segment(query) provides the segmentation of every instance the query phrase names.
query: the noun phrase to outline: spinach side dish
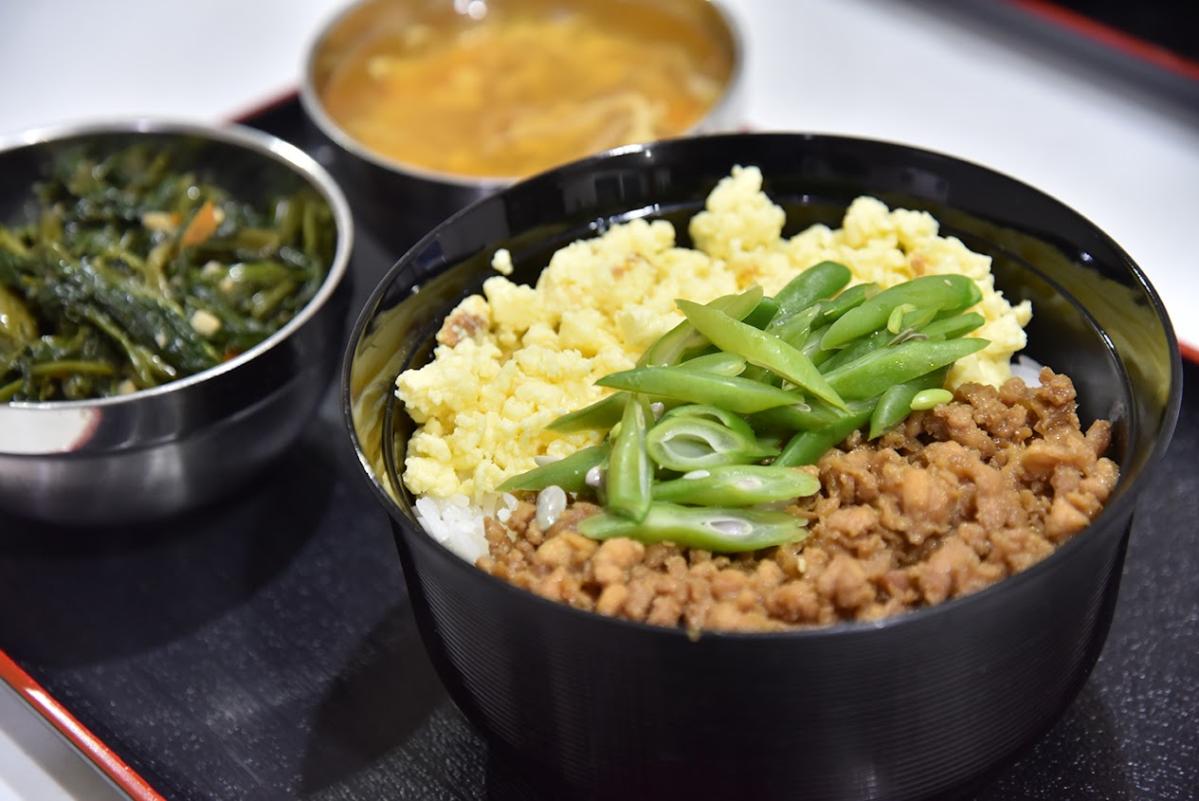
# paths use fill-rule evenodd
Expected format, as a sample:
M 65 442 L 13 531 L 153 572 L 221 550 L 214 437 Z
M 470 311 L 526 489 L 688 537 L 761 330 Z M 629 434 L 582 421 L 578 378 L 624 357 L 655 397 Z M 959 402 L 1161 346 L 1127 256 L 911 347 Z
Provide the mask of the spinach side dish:
M 206 179 L 173 150 L 138 144 L 106 155 L 83 147 L 63 152 L 52 164 L 45 179 L 34 186 L 28 222 L 0 226 L 0 402 L 76 400 L 127 394 L 198 373 L 237 356 L 278 331 L 317 293 L 331 263 L 336 237 L 330 208 L 316 192 L 308 188 L 253 203 Z

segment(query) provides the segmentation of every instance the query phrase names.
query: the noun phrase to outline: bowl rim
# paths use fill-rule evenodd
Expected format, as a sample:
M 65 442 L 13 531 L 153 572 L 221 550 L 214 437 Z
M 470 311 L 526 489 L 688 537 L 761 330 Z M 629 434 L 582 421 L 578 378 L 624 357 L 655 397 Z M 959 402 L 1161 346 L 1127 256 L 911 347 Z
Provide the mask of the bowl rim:
M 611 158 L 649 152 L 657 148 L 687 148 L 691 142 L 764 140 L 778 138 L 801 142 L 825 141 L 845 145 L 881 146 L 923 157 L 964 165 L 994 175 L 1070 213 L 1088 226 L 1118 257 L 1147 297 L 1163 327 L 1170 353 L 1170 384 L 1158 434 L 1131 485 L 1082 530 L 1037 563 L 972 593 L 929 606 L 918 607 L 874 621 L 839 621 L 830 625 L 772 631 L 701 630 L 697 640 L 769 642 L 779 639 L 863 636 L 882 629 L 919 624 L 966 608 L 1010 587 L 1036 580 L 1075 551 L 1087 547 L 1095 538 L 1084 536 L 1090 530 L 1116 525 L 1120 518 L 1127 516 L 1130 524 L 1139 490 L 1158 467 L 1175 430 L 1182 397 L 1182 371 L 1180 347 L 1162 299 L 1139 266 L 1117 242 L 1091 220 L 1057 198 L 1013 176 L 970 160 L 899 142 L 838 134 L 806 132 L 739 132 L 621 146 L 539 173 L 496 194 L 479 199 L 453 214 L 412 245 L 380 279 L 361 308 L 348 339 L 340 376 L 342 417 L 366 481 L 385 509 L 397 538 L 395 528 L 427 540 L 416 547 L 428 547 L 436 559 L 453 561 L 464 577 L 470 575 L 503 592 L 510 592 L 555 614 L 574 616 L 582 624 L 618 626 L 655 635 L 692 638 L 683 627 L 667 627 L 601 615 L 548 599 L 505 582 L 471 564 L 423 531 L 384 489 L 364 453 L 353 421 L 350 374 L 355 354 L 370 323 L 375 319 L 380 301 L 412 258 L 431 244 L 443 232 L 500 195 L 529 183 L 553 183 L 590 172 Z
M 494 191 L 572 162 L 558 165 L 524 176 L 472 176 L 436 170 L 395 159 L 373 151 L 351 135 L 327 113 L 315 85 L 315 67 L 317 58 L 328 35 L 349 16 L 361 7 L 379 0 L 356 0 L 330 14 L 307 45 L 299 90 L 300 105 L 319 130 L 335 144 L 354 156 L 389 172 L 453 186 Z M 741 91 L 744 77 L 745 38 L 740 24 L 730 9 L 731 0 L 692 0 L 713 9 L 730 39 L 731 69 L 720 96 L 696 122 L 677 136 L 686 136 L 698 132 L 708 120 L 721 117 L 733 108 Z
M 183 390 L 237 369 L 275 347 L 317 314 L 339 287 L 347 273 L 354 237 L 352 214 L 343 192 L 324 167 L 298 147 L 276 136 L 238 124 L 212 124 L 182 119 L 158 117 L 135 117 L 96 120 L 39 127 L 0 137 L 0 155 L 27 147 L 67 142 L 88 137 L 134 135 L 196 137 L 238 147 L 257 156 L 272 160 L 302 178 L 324 198 L 332 212 L 337 240 L 334 253 L 325 277 L 314 296 L 281 327 L 264 340 L 233 358 L 199 372 L 150 388 L 123 395 L 77 400 L 47 401 L 11 401 L 0 405 L 0 412 L 7 408 L 25 410 L 66 410 L 121 406 Z

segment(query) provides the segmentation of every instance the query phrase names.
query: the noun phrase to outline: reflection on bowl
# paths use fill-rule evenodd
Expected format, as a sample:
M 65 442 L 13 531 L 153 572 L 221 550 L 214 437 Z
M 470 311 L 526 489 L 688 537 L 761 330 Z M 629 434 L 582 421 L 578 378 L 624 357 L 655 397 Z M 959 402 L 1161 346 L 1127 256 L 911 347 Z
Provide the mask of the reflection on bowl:
M 385 237 L 400 227 L 418 234 L 466 203 L 513 180 L 585 155 L 628 143 L 730 128 L 736 120 L 742 46 L 730 18 L 711 0 L 618 1 L 497 0 L 462 3 L 424 3 L 411 0 L 367 0 L 350 7 L 327 27 L 312 46 L 300 96 L 316 128 L 335 143 L 338 166 L 357 178 L 349 185 L 356 205 Z
M 350 432 L 377 497 L 390 516 L 424 641 L 456 703 L 499 751 L 532 767 L 552 792 L 567 789 L 583 797 L 699 796 L 912 799 L 963 791 L 1045 731 L 1080 689 L 1102 648 L 1115 602 L 1135 497 L 1172 435 L 1181 391 L 1178 349 L 1160 300 L 1127 254 L 1088 221 L 1035 189 L 976 165 L 903 146 L 847 138 L 779 134 L 705 137 L 624 149 L 562 167 L 483 200 L 432 231 L 391 270 L 369 301 L 353 333 L 343 372 L 343 396 Z M 893 206 L 927 210 L 972 250 L 992 256 L 996 283 L 1013 302 L 1028 299 L 1041 311 L 1028 329 L 1030 357 L 1068 368 L 1078 388 L 1081 417 L 1114 420 L 1114 454 L 1123 474 L 1107 507 L 1091 526 L 1033 568 L 972 595 L 886 620 L 769 634 L 687 633 L 607 618 L 548 601 L 489 576 L 438 545 L 415 521 L 413 500 L 395 478 L 413 422 L 390 400 L 396 372 L 428 360 L 441 319 L 464 295 L 479 291 L 495 248 L 510 249 L 520 281 L 533 281 L 554 249 L 592 234 L 595 224 L 651 214 L 677 222 L 694 214 L 709 190 L 735 163 L 761 166 L 768 194 L 785 208 L 789 230 L 838 221 L 853 197 L 868 193 Z
M 0 166 L 8 180 L 8 190 L 0 200 L 0 218 L 7 222 L 24 216 L 31 188 L 60 155 L 86 147 L 108 154 L 135 145 L 186 153 L 199 174 L 251 203 L 303 189 L 315 192 L 330 208 L 335 239 L 331 264 L 308 302 L 275 332 L 247 350 L 203 371 L 141 391 L 88 400 L 20 400 L 0 405 L 0 508 L 37 519 L 78 524 L 118 523 L 162 515 L 212 500 L 250 480 L 297 436 L 327 385 L 345 313 L 345 293 L 341 291 L 352 244 L 352 221 L 343 196 L 326 172 L 303 152 L 277 138 L 244 128 L 139 120 L 36 130 L 0 145 Z

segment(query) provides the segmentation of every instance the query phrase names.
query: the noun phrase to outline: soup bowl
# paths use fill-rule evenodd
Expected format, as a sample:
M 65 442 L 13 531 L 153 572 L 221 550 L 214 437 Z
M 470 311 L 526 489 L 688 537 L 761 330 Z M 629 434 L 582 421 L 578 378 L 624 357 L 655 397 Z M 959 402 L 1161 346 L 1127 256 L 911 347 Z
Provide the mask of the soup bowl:
M 446 217 L 474 201 L 512 183 L 517 177 L 482 177 L 459 175 L 397 160 L 376 152 L 355 138 L 329 112 L 322 94 L 332 72 L 358 43 L 380 35 L 376 17 L 384 9 L 395 24 L 411 15 L 413 22 L 431 5 L 423 0 L 359 0 L 333 17 L 314 39 L 309 49 L 301 81 L 300 99 L 308 119 L 331 150 L 331 167 L 347 189 L 357 215 L 374 235 L 400 252 Z M 719 0 L 649 0 L 648 4 L 662 12 L 688 20 L 708 37 L 730 62 L 731 70 L 716 101 L 690 129 L 679 133 L 705 133 L 733 130 L 740 124 L 743 95 L 743 40 L 735 19 Z M 491 0 L 490 6 L 511 5 L 511 0 Z
M 1040 736 L 1069 704 L 1087 678 L 1104 644 L 1116 599 L 1138 492 L 1171 438 L 1180 399 L 1180 359 L 1170 324 L 1157 294 L 1129 256 L 1085 218 L 1038 190 L 981 166 L 912 147 L 857 139 L 796 134 L 740 134 L 671 141 L 624 148 L 551 171 L 494 195 L 448 219 L 403 256 L 371 296 L 353 332 L 343 369 L 343 398 L 349 431 L 377 500 L 389 516 L 422 637 L 453 700 L 496 750 L 541 776 L 555 797 L 703 797 L 914 800 L 963 793 Z M 397 478 L 413 423 L 392 396 L 396 373 L 428 361 L 441 319 L 464 296 L 479 290 L 496 247 L 511 250 L 518 280 L 533 281 L 556 248 L 617 221 L 646 216 L 682 221 L 699 209 L 714 184 L 736 164 L 760 166 L 767 194 L 787 211 L 786 235 L 818 222 L 835 226 L 854 197 L 868 193 L 895 207 L 927 210 L 941 222 L 941 232 L 992 258 L 996 284 L 1012 301 L 1032 300 L 1028 355 L 1068 372 L 1076 383 L 1083 422 L 1103 416 L 1113 422 L 1112 455 L 1123 471 L 1107 506 L 1092 524 L 1040 563 L 974 594 L 883 620 L 765 634 L 686 632 L 607 618 L 542 599 L 481 572 L 433 540 L 416 523 L 412 498 Z

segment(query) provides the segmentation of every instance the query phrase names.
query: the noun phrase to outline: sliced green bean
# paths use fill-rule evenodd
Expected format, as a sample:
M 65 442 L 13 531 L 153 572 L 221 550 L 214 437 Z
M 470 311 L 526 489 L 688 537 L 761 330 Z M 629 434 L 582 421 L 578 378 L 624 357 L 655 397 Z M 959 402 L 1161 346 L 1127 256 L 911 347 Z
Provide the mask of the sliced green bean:
M 670 330 L 649 347 L 637 362 L 637 366 L 668 366 L 676 364 L 682 360 L 685 352 L 704 345 L 706 341 L 687 321 L 683 321 Z M 707 305 L 725 312 L 730 316 L 740 320 L 753 312 L 763 298 L 762 288 L 755 286 L 743 293 L 719 297 Z
M 627 537 L 647 544 L 670 542 L 680 546 L 724 553 L 745 552 L 802 540 L 808 532 L 801 520 L 785 513 L 770 511 L 687 507 L 664 502 L 654 502 L 643 521 L 638 523 L 610 514 L 601 514 L 586 518 L 579 525 L 579 533 L 593 539 L 604 540 L 619 537 Z
M 902 329 L 902 324 L 904 316 L 909 313 L 916 310 L 917 307 L 910 303 L 902 303 L 894 308 L 889 315 L 886 324 L 886 330 L 892 334 L 899 334 Z
M 701 404 L 689 404 L 672 408 L 664 414 L 660 422 L 679 417 L 698 417 L 712 420 L 749 439 L 754 438 L 754 433 L 751 427 L 742 417 L 717 406 Z
M 810 267 L 800 273 L 779 291 L 774 298 L 779 306 L 779 314 L 769 327 L 777 327 L 785 322 L 787 318 L 809 307 L 817 301 L 830 298 L 848 284 L 852 277 L 850 270 L 844 265 L 830 261 L 824 261 Z
M 953 401 L 953 393 L 943 388 L 928 388 L 919 392 L 914 396 L 910 403 L 910 407 L 912 411 L 917 411 L 928 410 Z
M 806 342 L 814 322 L 823 310 L 823 304 L 818 303 L 810 306 L 794 314 L 778 325 L 773 325 L 767 328 L 768 332 L 776 336 L 794 347 L 801 348 Z
M 735 353 L 753 364 L 767 369 L 807 392 L 824 400 L 834 406 L 843 407 L 844 403 L 836 391 L 831 388 L 821 373 L 802 352 L 776 337 L 735 320 L 722 312 L 685 301 L 677 301 L 678 305 L 687 316 L 689 322 L 709 340 L 724 351 Z
M 952 363 L 985 347 L 990 343 L 984 339 L 968 338 L 945 341 L 913 341 L 873 351 L 854 361 L 828 373 L 826 379 L 845 399 L 861 399 L 880 395 L 892 385 L 905 382 Z
M 779 305 L 776 300 L 768 297 L 763 297 L 755 307 L 742 321 L 747 325 L 760 330 L 767 328 L 777 315 L 779 310 Z
M 620 430 L 612 445 L 605 485 L 607 507 L 617 514 L 634 521 L 641 521 L 646 515 L 652 498 L 651 493 L 652 469 L 646 447 L 646 416 L 642 399 L 634 397 L 626 404 L 622 417 Z
M 605 376 L 595 383 L 601 386 L 690 402 L 715 405 L 740 414 L 749 414 L 778 406 L 790 405 L 803 400 L 802 395 L 738 377 L 720 376 L 674 367 L 642 367 Z
M 583 408 L 557 418 L 546 427 L 550 430 L 565 433 L 587 430 L 601 430 L 610 429 L 618 423 L 622 415 L 628 396 L 626 392 L 616 392 Z M 746 361 L 735 355 L 718 352 L 679 363 L 676 368 L 734 377 L 742 373 L 746 367 Z
M 884 328 L 857 339 L 840 350 L 825 353 L 832 353 L 821 363 L 820 368 L 826 375 L 842 365 L 847 364 L 873 351 L 887 346 L 896 336 Z
M 899 284 L 881 292 L 840 317 L 824 335 L 820 346 L 825 349 L 834 349 L 886 325 L 891 314 L 896 308 L 906 304 L 916 309 L 933 308 L 942 311 L 965 309 L 981 300 L 981 292 L 974 280 L 962 275 L 950 274 L 924 276 Z
M 870 418 L 872 409 L 847 414 L 837 421 L 823 428 L 811 431 L 803 431 L 795 435 L 772 464 L 787 467 L 794 467 L 816 463 L 829 450 L 841 442 L 854 431 L 867 423 Z
M 561 433 L 568 433 L 589 430 L 608 430 L 620 421 L 628 397 L 627 393 L 617 391 L 585 407 L 558 417 L 546 426 L 549 430 Z
M 650 430 L 646 437 L 646 445 L 650 458 L 661 467 L 682 472 L 725 465 L 750 463 L 774 455 L 777 451 L 764 448 L 752 437 L 703 417 L 683 416 L 661 421 Z
M 814 494 L 821 486 L 816 476 L 794 468 L 756 465 L 730 465 L 687 473 L 681 478 L 656 484 L 653 489 L 654 500 L 692 505 L 734 507 L 752 506 L 758 504 L 786 501 Z
M 745 360 L 738 355 L 720 352 L 696 357 L 680 363 L 676 366 L 681 369 L 688 369 L 718 375 L 734 377 L 740 375 L 745 371 L 747 364 Z
M 941 368 L 925 375 L 890 387 L 882 394 L 871 416 L 868 438 L 874 440 L 891 428 L 907 418 L 910 413 L 913 400 L 921 391 L 942 386 L 947 372 L 947 368 Z
M 550 486 L 558 486 L 569 492 L 582 492 L 586 487 L 586 476 L 589 470 L 603 463 L 609 456 L 610 446 L 607 442 L 602 444 L 582 449 L 564 458 L 535 468 L 507 479 L 496 490 L 500 492 L 511 492 L 521 490 L 538 491 Z
M 986 322 L 983 316 L 974 312 L 963 314 L 936 320 L 920 328 L 920 333 L 931 339 L 953 339 L 975 331 Z
M 871 282 L 856 285 L 845 290 L 832 299 L 824 308 L 817 322 L 823 325 L 832 324 L 848 312 L 862 304 L 879 293 L 880 289 L 877 284 Z
M 846 412 L 821 403 L 814 403 L 809 406 L 801 404 L 774 408 L 750 416 L 748 421 L 752 429 L 759 434 L 759 440 L 762 440 L 761 432 L 771 431 L 780 432 L 812 431 L 829 426 L 844 418 Z M 864 411 L 868 412 L 874 407 L 875 398 L 848 401 L 848 413 L 857 414 Z

